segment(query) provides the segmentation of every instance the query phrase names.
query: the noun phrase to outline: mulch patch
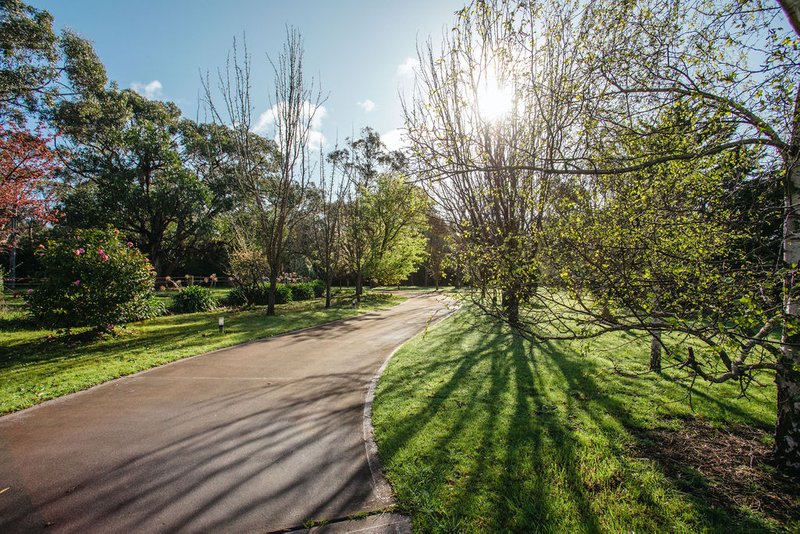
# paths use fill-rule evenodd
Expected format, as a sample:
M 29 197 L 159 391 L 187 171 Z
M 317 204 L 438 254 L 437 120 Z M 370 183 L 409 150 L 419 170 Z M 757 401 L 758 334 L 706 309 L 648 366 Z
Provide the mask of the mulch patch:
M 712 427 L 703 419 L 685 419 L 680 430 L 657 429 L 639 433 L 641 452 L 661 465 L 665 473 L 676 482 L 680 489 L 737 514 L 744 508 L 748 508 L 768 519 L 784 525 L 800 521 L 800 482 L 779 474 L 770 466 L 771 448 L 765 444 L 767 433 L 762 430 L 746 426 L 739 426 L 723 429 Z

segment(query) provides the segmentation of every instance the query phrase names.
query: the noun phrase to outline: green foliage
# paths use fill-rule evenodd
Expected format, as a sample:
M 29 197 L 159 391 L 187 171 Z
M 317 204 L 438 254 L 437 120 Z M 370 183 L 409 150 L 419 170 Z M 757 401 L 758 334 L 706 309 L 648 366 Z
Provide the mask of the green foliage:
M 65 200 L 68 224 L 85 226 L 109 222 L 118 227 L 147 253 L 159 274 L 167 274 L 192 250 L 215 237 L 213 219 L 219 213 L 231 207 L 231 168 L 216 163 L 217 159 L 226 160 L 226 154 L 218 153 L 216 159 L 199 148 L 205 138 L 214 147 L 217 129 L 210 132 L 182 117 L 176 104 L 150 100 L 130 90 L 120 90 L 113 86 L 107 90 L 97 90 L 74 101 L 61 102 L 54 113 L 57 125 L 73 144 L 73 156 L 69 170 L 77 185 Z
M 228 303 L 235 306 L 253 305 L 264 306 L 268 304 L 269 288 L 269 283 L 260 283 L 252 292 L 248 293 L 241 287 L 235 287 L 230 293 L 227 299 Z M 285 304 L 293 301 L 292 289 L 286 284 L 277 284 L 276 289 L 276 304 Z
M 276 288 L 275 301 L 276 304 L 285 304 L 293 301 L 294 299 L 292 288 L 286 284 L 277 284 Z M 266 289 L 265 293 L 268 294 L 268 290 L 269 286 L 265 284 Z
M 152 296 L 144 301 L 140 318 L 143 319 L 150 319 L 162 316 L 167 314 L 168 310 L 167 304 L 165 303 L 163 299 L 156 296 Z
M 315 298 L 315 287 L 313 283 L 309 282 L 302 283 L 290 284 L 288 286 L 291 290 L 292 300 L 295 301 L 311 300 L 311 299 Z
M 236 287 L 236 299 L 241 300 L 240 304 L 257 304 L 265 275 L 269 272 L 269 266 L 266 257 L 259 248 L 242 246 L 232 250 L 229 256 L 229 271 Z
M 407 181 L 402 174 L 381 174 L 376 179 L 373 185 L 362 189 L 360 203 L 361 229 L 365 237 L 364 272 L 365 278 L 374 280 L 381 284 L 396 285 L 406 279 L 419 265 L 426 256 L 426 239 L 423 233 L 427 228 L 427 198 L 421 189 Z
M 53 31 L 53 17 L 47 11 L 36 9 L 19 0 L 4 0 L 0 5 L 0 116 L 22 124 L 26 115 L 35 114 L 45 115 L 54 100 L 66 93 L 74 93 L 104 85 L 106 80 L 105 70 L 88 41 L 65 29 L 59 38 Z
M 642 329 L 655 323 L 661 331 L 680 331 L 702 341 L 706 346 L 698 350 L 711 362 L 723 352 L 738 353 L 781 306 L 782 282 L 769 271 L 778 263 L 780 212 L 763 210 L 767 205 L 780 203 L 779 181 L 763 182 L 756 170 L 755 153 L 743 150 L 686 161 L 665 162 L 634 172 L 592 178 L 592 193 L 563 199 L 549 250 L 549 268 L 554 276 L 548 283 L 584 297 L 570 309 L 601 319 L 595 326 L 622 325 Z M 605 157 L 612 161 L 665 150 L 692 152 L 706 136 L 722 137 L 726 132 L 702 130 L 707 119 L 682 105 L 667 110 L 660 116 L 661 134 L 648 137 L 619 138 L 613 154 L 609 145 Z M 753 187 L 762 191 L 754 196 Z M 743 385 L 751 379 L 743 376 Z
M 63 232 L 39 247 L 41 269 L 38 273 L 39 285 L 27 296 L 31 311 L 37 322 L 48 327 L 69 328 L 87 326 L 102 330 L 120 324 L 148 318 L 161 311 L 150 301 L 153 294 L 154 273 L 149 263 L 131 243 L 123 243 L 118 236 L 118 231 L 108 228 Z
M 216 308 L 217 301 L 211 289 L 196 285 L 193 285 L 182 288 L 175 297 L 173 307 L 174 311 L 181 313 L 190 313 L 210 311 Z
M 310 282 L 313 288 L 314 297 L 318 298 L 323 296 L 325 292 L 326 287 L 325 286 L 325 282 L 319 279 L 316 279 Z

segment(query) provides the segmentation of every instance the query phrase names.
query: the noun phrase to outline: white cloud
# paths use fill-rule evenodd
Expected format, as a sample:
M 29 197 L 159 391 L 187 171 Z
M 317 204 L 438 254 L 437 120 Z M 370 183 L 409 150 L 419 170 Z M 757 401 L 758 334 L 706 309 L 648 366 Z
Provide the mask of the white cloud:
M 310 123 L 310 130 L 308 134 L 309 142 L 309 148 L 313 150 L 317 150 L 326 143 L 326 139 L 324 135 L 321 131 L 322 123 L 328 112 L 324 106 L 318 106 L 314 112 L 314 105 L 307 101 L 303 103 L 303 117 L 306 122 L 313 112 Z M 263 136 L 272 136 L 277 140 L 278 133 L 275 126 L 277 116 L 280 108 L 284 103 L 274 105 L 269 109 L 260 114 L 255 124 L 252 128 L 253 132 Z
M 404 130 L 402 129 L 393 129 L 381 135 L 381 140 L 388 149 L 393 151 L 409 147 L 408 139 Z
M 414 80 L 415 75 L 419 68 L 419 61 L 415 58 L 409 56 L 400 64 L 398 66 L 396 70 L 396 74 L 399 78 L 407 80 Z
M 161 96 L 163 87 L 159 80 L 153 80 L 147 83 L 144 83 L 136 81 L 130 84 L 131 89 L 137 93 L 149 99 L 155 99 Z
M 357 105 L 361 107 L 366 113 L 368 113 L 375 109 L 376 105 L 373 101 L 369 99 L 364 99 L 366 100 L 357 102 Z

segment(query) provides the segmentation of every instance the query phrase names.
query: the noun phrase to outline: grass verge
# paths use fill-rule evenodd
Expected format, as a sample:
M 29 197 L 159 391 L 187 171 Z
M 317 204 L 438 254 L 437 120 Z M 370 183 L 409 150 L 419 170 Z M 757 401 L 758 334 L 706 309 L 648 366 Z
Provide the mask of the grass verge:
M 531 344 L 465 310 L 399 349 L 380 381 L 373 407 L 373 421 L 381 459 L 399 500 L 399 508 L 412 514 L 415 532 L 467 531 L 472 532 L 524 531 L 528 532 L 793 531 L 800 529 L 800 497 L 797 483 L 777 476 L 766 463 L 775 408 L 774 387 L 752 388 L 743 400 L 736 385 L 696 385 L 691 409 L 685 382 L 667 374 L 645 373 L 649 346 L 624 334 L 604 336 L 589 343 L 553 343 Z
M 0 413 L 4 414 L 30 407 L 43 401 L 84 389 L 106 381 L 190 356 L 250 341 L 394 306 L 403 301 L 402 297 L 384 294 L 368 294 L 358 309 L 350 307 L 349 300 L 326 311 L 323 300 L 305 301 L 276 306 L 276 316 L 266 317 L 263 307 L 250 310 L 218 310 L 210 312 L 167 316 L 128 325 L 116 335 L 82 342 L 79 335 L 69 338 L 57 336 L 55 332 L 36 328 L 17 307 L 9 307 L 0 321 Z M 225 334 L 218 334 L 217 318 L 225 316 Z

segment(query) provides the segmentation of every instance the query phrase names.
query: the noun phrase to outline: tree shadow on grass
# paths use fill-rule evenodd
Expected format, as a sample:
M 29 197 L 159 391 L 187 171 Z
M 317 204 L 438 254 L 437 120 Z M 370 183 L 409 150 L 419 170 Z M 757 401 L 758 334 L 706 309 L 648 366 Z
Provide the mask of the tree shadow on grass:
M 702 495 L 682 493 L 681 487 L 653 462 L 630 454 L 639 440 L 630 430 L 641 424 L 631 411 L 628 398 L 608 394 L 608 386 L 597 381 L 607 370 L 597 363 L 555 344 L 543 343 L 534 347 L 502 329 L 470 333 L 468 319 L 456 317 L 436 334 L 414 343 L 398 356 L 381 382 L 374 412 L 379 450 L 401 504 L 414 514 L 415 527 L 421 531 L 582 531 L 734 528 L 742 530 L 763 529 L 766 525 L 756 518 L 737 515 L 731 525 L 731 511 L 717 510 Z M 666 498 L 681 502 L 681 518 L 673 517 L 675 503 L 670 510 L 663 505 Z

